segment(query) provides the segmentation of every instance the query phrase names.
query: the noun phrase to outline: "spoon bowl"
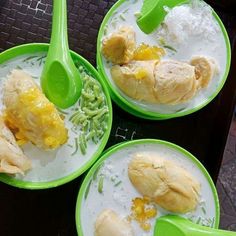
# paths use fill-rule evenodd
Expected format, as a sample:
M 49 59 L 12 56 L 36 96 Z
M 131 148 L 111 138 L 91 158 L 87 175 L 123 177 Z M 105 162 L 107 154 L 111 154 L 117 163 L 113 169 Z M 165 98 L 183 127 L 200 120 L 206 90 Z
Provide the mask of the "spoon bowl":
M 54 0 L 53 5 L 53 15 L 52 32 L 50 44 L 48 53 L 43 71 L 41 77 L 41 85 L 44 92 L 48 99 L 57 106 L 61 108 L 67 108 L 73 105 L 77 101 L 80 96 L 82 87 L 82 81 L 79 72 L 74 64 L 74 63 L 69 52 L 68 38 L 67 33 L 67 13 L 66 0 Z

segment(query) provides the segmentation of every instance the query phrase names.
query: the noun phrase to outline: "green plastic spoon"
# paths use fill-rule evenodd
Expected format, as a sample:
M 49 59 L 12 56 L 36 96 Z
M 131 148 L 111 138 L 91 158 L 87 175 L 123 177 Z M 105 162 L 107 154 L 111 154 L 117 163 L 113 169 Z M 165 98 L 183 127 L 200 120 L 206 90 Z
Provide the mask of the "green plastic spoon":
M 79 73 L 71 57 L 69 50 L 68 40 L 67 23 L 67 6 L 66 0 L 53 0 L 53 14 L 52 31 L 50 44 L 48 53 L 44 67 L 41 77 L 41 84 L 43 91 L 50 101 L 60 108 L 67 108 L 73 105 L 77 101 L 80 96 L 82 87 L 82 81 Z
M 166 215 L 168 216 L 164 216 L 157 219 L 154 232 L 154 236 L 236 236 L 236 232 L 227 231 L 215 229 L 195 224 L 188 220 L 178 216 L 174 215 Z
M 189 0 L 143 0 L 143 5 L 140 13 L 137 19 L 137 23 L 139 27 L 144 33 L 148 34 L 150 33 L 158 27 L 164 19 L 167 13 L 164 8 L 166 6 L 170 8 L 172 8 L 178 5 L 189 2 Z

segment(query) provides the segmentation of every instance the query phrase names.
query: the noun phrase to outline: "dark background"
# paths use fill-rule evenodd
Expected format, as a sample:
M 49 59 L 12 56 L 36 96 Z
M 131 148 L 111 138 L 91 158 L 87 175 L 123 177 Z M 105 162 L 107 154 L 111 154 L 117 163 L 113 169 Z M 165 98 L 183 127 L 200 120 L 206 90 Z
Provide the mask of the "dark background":
M 114 104 L 113 109 L 114 120 L 110 138 L 107 147 L 119 142 L 132 139 L 147 138 L 163 139 L 177 144 L 185 148 L 198 158 L 205 166 L 215 181 L 216 181 L 221 163 L 235 102 L 236 92 L 236 51 L 235 47 L 236 31 L 236 18 L 235 13 L 236 1 L 207 1 L 212 4 L 224 23 L 229 34 L 232 46 L 232 65 L 229 77 L 222 91 L 213 102 L 200 111 L 188 116 L 176 119 L 164 121 L 148 121 L 134 117 L 124 112 Z M 17 235 L 32 236 L 43 235 L 47 236 L 76 235 L 75 220 L 75 209 L 76 199 L 82 177 L 55 189 L 36 191 L 22 190 L 0 183 L 0 236 L 12 236 Z M 0 52 L 16 45 L 32 42 L 49 42 L 51 24 L 52 0 L 0 0 Z M 69 22 L 69 38 L 70 48 L 83 56 L 95 66 L 96 44 L 96 39 L 100 23 L 108 9 L 114 4 L 115 0 L 68 0 Z

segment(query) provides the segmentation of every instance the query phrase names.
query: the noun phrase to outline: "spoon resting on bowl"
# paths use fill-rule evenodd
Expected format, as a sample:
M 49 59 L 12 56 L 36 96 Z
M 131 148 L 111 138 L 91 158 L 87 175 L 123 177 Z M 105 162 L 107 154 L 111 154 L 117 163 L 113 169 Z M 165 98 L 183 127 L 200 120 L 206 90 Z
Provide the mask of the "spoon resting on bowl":
M 41 84 L 43 91 L 50 101 L 60 108 L 67 108 L 73 105 L 77 101 L 80 96 L 82 88 L 82 81 L 78 70 L 75 65 L 71 56 L 68 43 L 67 20 L 67 4 L 66 0 L 53 0 L 53 14 L 52 31 L 49 49 L 48 53 L 41 77 Z
M 155 226 L 154 232 L 154 236 L 236 236 L 236 232 L 227 231 L 215 229 L 208 227 L 203 226 L 196 224 L 195 224 L 188 220 L 176 215 L 167 215 L 157 219 Z
M 139 27 L 144 33 L 149 34 L 153 32 L 161 23 L 164 19 L 167 14 L 165 7 L 167 7 L 172 8 L 181 4 L 187 3 L 190 1 L 188 0 L 143 0 L 143 5 L 140 13 L 137 19 L 137 23 Z

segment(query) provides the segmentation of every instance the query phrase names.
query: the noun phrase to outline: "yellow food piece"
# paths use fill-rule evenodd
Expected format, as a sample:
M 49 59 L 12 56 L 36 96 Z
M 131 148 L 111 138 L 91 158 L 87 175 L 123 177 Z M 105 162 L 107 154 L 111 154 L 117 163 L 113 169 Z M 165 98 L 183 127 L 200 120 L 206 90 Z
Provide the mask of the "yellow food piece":
M 197 91 L 197 83 L 195 74 L 195 70 L 194 66 L 189 65 L 189 64 L 177 61 L 171 60 L 167 60 L 165 61 L 161 61 L 155 68 L 154 73 L 156 82 L 155 86 L 157 93 L 156 95 L 158 103 L 165 104 L 171 104 L 173 105 L 182 103 L 187 101 L 195 95 Z
M 98 216 L 95 223 L 94 235 L 97 236 L 134 236 L 134 233 L 131 224 L 126 220 L 121 218 L 117 213 L 110 209 L 106 209 L 98 215 Z
M 0 117 L 0 173 L 15 174 L 20 174 L 24 175 L 25 171 L 29 170 L 31 167 L 31 161 L 24 154 L 17 144 L 14 136 L 12 133 L 4 123 L 2 117 Z
M 133 59 L 138 61 L 149 60 L 156 60 L 160 61 L 161 57 L 165 55 L 165 50 L 162 48 L 155 46 L 150 46 L 143 43 L 135 50 Z
M 133 199 L 131 209 L 132 213 L 131 214 L 131 219 L 132 219 L 138 222 L 140 226 L 143 230 L 148 231 L 151 229 L 151 224 L 147 221 L 157 216 L 157 210 L 155 206 L 155 205 L 152 204 L 150 199 L 146 197 L 143 198 L 137 198 Z
M 195 210 L 199 202 L 199 199 L 201 187 L 200 182 L 193 177 L 191 173 L 186 170 L 173 161 L 167 160 L 158 156 L 159 155 L 144 153 L 137 153 L 129 164 L 128 169 L 128 173 L 130 181 L 140 194 L 148 197 L 157 204 L 166 210 L 176 213 L 186 213 Z
M 155 83 L 156 83 L 154 75 L 154 70 L 157 63 L 158 65 L 158 61 L 154 60 L 149 61 L 134 61 L 126 65 L 122 66 L 116 65 L 111 68 L 111 75 L 113 80 L 119 89 L 123 92 L 128 96 L 139 101 L 143 101 L 153 103 L 155 103 L 157 99 L 156 96 L 157 93 L 155 89 Z
M 160 104 L 179 104 L 187 101 L 195 95 L 197 91 L 197 82 L 195 74 L 195 67 L 185 63 L 172 60 L 164 60 L 160 62 L 157 60 L 150 60 L 148 61 L 133 61 L 126 65 L 122 66 L 116 65 L 111 68 L 111 75 L 113 80 L 119 89 L 128 96 L 136 100 L 146 102 Z
M 120 28 L 120 29 L 104 39 L 102 43 L 102 52 L 105 58 L 115 64 L 121 64 L 119 65 L 125 64 L 131 61 L 133 56 L 133 53 L 135 49 L 136 45 L 135 34 L 134 30 L 130 27 L 126 26 L 124 26 Z
M 191 59 L 190 64 L 195 67 L 195 70 L 196 78 L 198 82 L 198 87 L 201 88 L 205 88 L 207 87 L 214 76 L 218 71 L 218 68 L 214 59 L 206 57 L 207 56 L 196 56 Z
M 144 78 L 148 75 L 148 71 L 144 68 L 137 68 L 137 70 L 135 72 L 135 78 L 139 80 Z
M 43 149 L 54 149 L 65 143 L 68 139 L 67 130 L 55 106 L 48 100 L 34 81 L 28 74 L 20 70 L 13 70 L 6 83 L 4 89 L 4 103 L 6 107 L 5 112 L 5 120 L 9 128 L 14 132 L 19 144 L 23 144 L 28 141 L 30 141 L 34 144 Z
M 14 123 L 15 121 L 13 118 L 12 120 L 10 115 L 9 117 L 5 112 L 3 116 L 4 121 L 6 125 L 11 131 L 14 135 L 16 139 L 16 143 L 20 146 L 21 146 L 28 142 L 28 139 L 24 136 L 25 135 L 21 133 Z

